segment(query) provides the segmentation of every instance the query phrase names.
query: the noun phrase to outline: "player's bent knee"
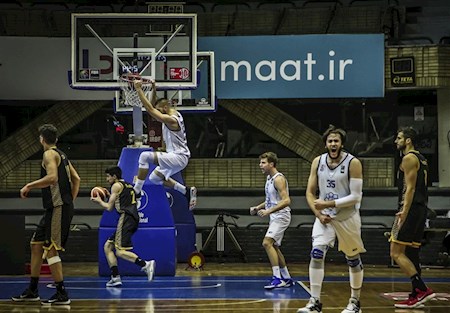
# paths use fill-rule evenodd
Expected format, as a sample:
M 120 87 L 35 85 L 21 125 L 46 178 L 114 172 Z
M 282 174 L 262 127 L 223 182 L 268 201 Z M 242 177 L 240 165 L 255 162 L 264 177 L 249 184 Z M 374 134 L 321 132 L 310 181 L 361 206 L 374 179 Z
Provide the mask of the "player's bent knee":
M 61 257 L 60 259 L 59 255 L 58 255 L 51 257 L 47 258 L 47 262 L 49 266 L 50 266 L 57 263 L 61 262 Z
M 111 243 L 112 242 L 106 241 L 104 245 L 104 252 L 106 253 L 113 250 L 113 244 Z
M 154 170 L 150 175 L 149 178 L 149 180 L 152 184 L 157 185 L 162 185 L 163 183 L 163 179 L 156 174 Z
M 144 152 L 142 152 L 139 157 L 139 168 L 147 169 L 149 168 L 150 160 L 152 160 L 153 159 L 152 152 L 146 151 Z

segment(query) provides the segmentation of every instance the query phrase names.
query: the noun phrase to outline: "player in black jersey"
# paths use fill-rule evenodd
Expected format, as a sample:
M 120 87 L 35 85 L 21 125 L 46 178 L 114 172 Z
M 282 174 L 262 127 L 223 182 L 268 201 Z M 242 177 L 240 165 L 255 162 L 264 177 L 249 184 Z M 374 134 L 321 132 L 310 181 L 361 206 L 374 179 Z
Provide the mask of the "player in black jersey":
M 153 278 L 155 267 L 155 260 L 145 261 L 131 251 L 133 248 L 132 239 L 132 235 L 137 231 L 139 223 L 139 217 L 137 209 L 137 204 L 135 192 L 132 185 L 126 182 L 122 178 L 122 169 L 116 165 L 105 170 L 107 182 L 111 185 L 111 192 L 108 200 L 103 201 L 99 195 L 90 199 L 98 203 L 109 212 L 115 208 L 120 215 L 116 231 L 111 235 L 104 245 L 104 250 L 111 272 L 111 278 L 106 284 L 107 287 L 115 287 L 123 285 L 120 277 L 117 264 L 117 257 L 121 258 L 134 263 L 142 269 L 147 275 L 150 282 Z
M 12 298 L 13 301 L 39 301 L 38 284 L 42 262 L 46 258 L 56 285 L 57 292 L 48 300 L 42 301 L 42 305 L 51 305 L 55 304 L 64 305 L 70 304 L 70 300 L 64 286 L 62 264 L 58 251 L 63 250 L 68 237 L 74 208 L 73 203 L 78 194 L 80 183 L 80 177 L 64 153 L 56 147 L 57 137 L 57 128 L 51 124 L 45 124 L 39 127 L 39 140 L 44 149 L 41 172 L 41 178 L 25 185 L 20 191 L 21 198 L 26 198 L 31 189 L 42 188 L 42 199 L 45 212 L 31 240 L 31 271 L 29 287 L 20 295 Z
M 415 150 L 414 143 L 418 133 L 411 127 L 404 127 L 399 130 L 395 142 L 397 148 L 403 156 L 397 173 L 399 198 L 399 210 L 395 217 L 391 233 L 390 242 L 390 255 L 408 277 L 410 277 L 412 285 L 412 292 L 407 299 L 396 303 L 394 307 L 403 308 L 413 308 L 418 307 L 435 296 L 435 292 L 426 286 L 413 263 L 405 254 L 405 247 L 419 248 L 423 237 L 427 215 L 427 204 L 428 200 L 427 181 L 428 166 L 427 161 L 419 151 Z

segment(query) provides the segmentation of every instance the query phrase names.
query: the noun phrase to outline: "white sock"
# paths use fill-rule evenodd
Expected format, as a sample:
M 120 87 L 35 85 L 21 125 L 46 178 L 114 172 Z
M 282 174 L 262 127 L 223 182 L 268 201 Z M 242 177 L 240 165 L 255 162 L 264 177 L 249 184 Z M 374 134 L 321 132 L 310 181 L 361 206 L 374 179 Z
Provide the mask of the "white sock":
M 286 279 L 290 279 L 291 277 L 287 267 L 284 267 L 280 268 L 280 270 L 282 277 Z
M 363 270 L 359 271 L 352 271 L 350 267 L 349 271 L 349 275 L 351 290 L 351 297 L 356 299 L 359 300 L 363 281 L 364 272 Z
M 325 270 L 323 269 L 319 269 L 309 267 L 310 284 L 311 296 L 317 299 L 320 299 L 322 283 L 324 278 L 324 274 Z
M 281 278 L 280 269 L 280 267 L 278 266 L 272 266 L 273 276 L 278 277 L 276 278 Z
M 137 194 L 141 192 L 144 184 L 145 180 L 143 180 L 137 179 L 135 184 L 133 188 L 134 188 L 134 189 Z
M 183 185 L 178 182 L 176 182 L 174 186 L 174 190 L 175 190 L 183 194 L 184 195 L 185 195 L 187 190 L 186 191 L 186 186 Z

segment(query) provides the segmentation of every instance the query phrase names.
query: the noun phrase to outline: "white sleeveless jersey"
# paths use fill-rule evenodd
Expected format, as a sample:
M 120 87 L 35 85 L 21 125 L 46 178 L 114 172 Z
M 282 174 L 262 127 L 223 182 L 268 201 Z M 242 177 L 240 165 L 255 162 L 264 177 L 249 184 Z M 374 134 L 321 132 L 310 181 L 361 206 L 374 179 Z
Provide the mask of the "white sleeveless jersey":
M 163 122 L 162 127 L 163 139 L 165 143 L 166 148 L 166 152 L 170 152 L 178 154 L 182 154 L 186 155 L 190 158 L 190 151 L 187 144 L 186 134 L 184 122 L 182 115 L 178 112 L 170 116 L 175 118 L 181 130 L 176 131 L 170 130 Z
M 342 198 L 350 194 L 350 176 L 349 169 L 350 163 L 354 156 L 346 152 L 343 152 L 343 159 L 334 169 L 330 168 L 327 163 L 328 153 L 325 153 L 320 156 L 317 172 L 319 192 L 319 199 L 327 201 Z M 360 206 L 360 202 L 355 205 L 344 208 L 326 208 L 321 212 L 337 220 L 344 220 L 356 213 Z
M 265 203 L 265 209 L 269 209 L 275 206 L 281 199 L 277 189 L 275 187 L 274 182 L 276 177 L 281 175 L 285 178 L 282 173 L 278 172 L 273 176 L 268 175 L 265 186 L 265 192 L 266 196 Z M 270 220 L 281 218 L 290 218 L 290 209 L 289 205 L 287 207 L 270 214 Z M 287 179 L 286 180 L 286 188 L 289 195 L 289 191 Z

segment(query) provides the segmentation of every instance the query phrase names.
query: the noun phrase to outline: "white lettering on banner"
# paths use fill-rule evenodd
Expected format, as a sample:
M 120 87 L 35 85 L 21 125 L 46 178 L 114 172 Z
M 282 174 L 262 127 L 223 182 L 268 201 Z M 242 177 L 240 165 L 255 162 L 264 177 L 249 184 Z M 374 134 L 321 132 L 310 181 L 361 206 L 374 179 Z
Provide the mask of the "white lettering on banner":
M 312 53 L 306 53 L 306 60 L 286 60 L 281 63 L 278 70 L 282 80 L 289 81 L 302 80 L 302 73 L 301 69 L 302 63 L 306 68 L 306 80 L 310 81 L 314 79 L 313 74 L 313 70 L 317 62 Z M 242 60 L 240 61 L 221 61 L 221 81 L 227 81 L 227 68 L 230 67 L 233 74 L 233 81 L 239 81 L 239 71 L 241 67 L 245 69 L 244 76 L 246 81 L 252 81 L 252 66 L 249 61 Z M 276 81 L 277 77 L 277 61 L 273 60 L 262 60 L 255 65 L 254 73 L 255 78 L 261 81 Z M 353 64 L 353 59 L 345 59 L 343 60 L 339 60 L 339 67 L 338 72 L 339 76 L 339 80 L 345 80 L 345 71 L 347 66 Z M 335 80 L 335 60 L 329 60 L 328 73 L 328 80 Z M 321 81 L 327 78 L 324 74 L 318 74 L 317 79 Z M 329 50 L 329 57 L 335 57 L 335 51 Z M 268 73 L 262 73 L 262 70 L 268 68 Z M 293 72 L 291 73 L 286 69 L 290 69 L 293 68 Z
M 225 70 L 228 65 L 231 65 L 234 69 L 234 81 L 238 81 L 238 69 L 241 65 L 245 66 L 247 73 L 247 81 L 251 81 L 251 66 L 249 62 L 247 61 L 241 61 L 237 63 L 233 61 L 228 61 L 226 62 L 222 61 L 221 64 L 221 71 L 222 75 L 221 77 L 221 81 L 225 81 Z
M 344 75 L 345 71 L 345 67 L 350 64 L 353 64 L 353 60 L 349 59 L 347 60 L 340 60 L 339 74 L 339 78 L 340 80 L 344 80 L 345 79 Z
M 287 81 L 300 80 L 301 76 L 301 71 L 300 73 L 301 66 L 301 62 L 297 60 L 297 61 L 292 60 L 288 60 L 283 62 L 280 67 L 280 74 L 283 79 Z M 294 74 L 289 76 L 285 72 L 285 68 L 290 65 L 290 66 L 294 66 L 295 70 Z
M 274 61 L 262 61 L 258 63 L 255 68 L 255 74 L 258 79 L 262 81 L 267 81 L 272 80 L 272 81 L 276 80 L 276 72 L 275 74 L 276 68 L 275 70 L 276 62 Z M 261 73 L 261 67 L 263 67 L 264 66 L 268 66 L 270 69 L 270 74 L 266 76 L 263 76 Z
M 145 217 L 144 213 L 140 212 L 138 212 L 139 218 L 139 223 L 148 223 L 148 217 Z

